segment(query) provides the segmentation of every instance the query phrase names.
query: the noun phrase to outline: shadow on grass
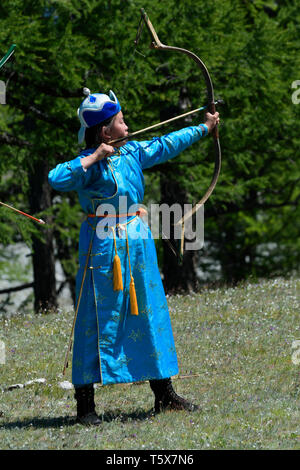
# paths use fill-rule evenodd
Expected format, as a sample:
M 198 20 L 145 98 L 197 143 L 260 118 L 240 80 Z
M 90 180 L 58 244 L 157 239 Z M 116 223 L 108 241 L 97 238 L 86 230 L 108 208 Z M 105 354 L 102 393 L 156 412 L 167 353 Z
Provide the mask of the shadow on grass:
M 48 428 L 57 428 L 71 426 L 78 424 L 75 416 L 62 416 L 58 417 L 34 417 L 31 419 L 18 420 L 5 423 L 5 422 L 0 423 L 0 430 L 5 429 L 7 430 L 17 428 L 21 429 L 24 428 L 33 428 L 37 429 Z M 147 420 L 155 415 L 152 408 L 150 411 L 139 410 L 129 413 L 125 413 L 120 410 L 109 410 L 103 413 L 98 413 L 103 422 L 108 422 L 117 421 L 121 422 L 140 421 Z

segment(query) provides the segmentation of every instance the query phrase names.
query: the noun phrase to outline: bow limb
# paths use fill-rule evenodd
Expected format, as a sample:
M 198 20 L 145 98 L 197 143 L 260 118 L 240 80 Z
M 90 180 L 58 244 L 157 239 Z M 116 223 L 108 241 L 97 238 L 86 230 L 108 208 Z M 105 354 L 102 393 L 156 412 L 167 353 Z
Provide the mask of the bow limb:
M 202 72 L 206 85 L 208 101 L 208 110 L 211 114 L 215 114 L 215 106 L 214 93 L 212 81 L 206 66 L 200 58 L 194 53 L 186 49 L 177 47 L 164 45 L 159 39 L 155 30 L 144 9 L 142 9 L 141 12 L 146 25 L 153 39 L 151 47 L 161 50 L 176 51 L 185 54 L 193 59 Z M 213 176 L 210 184 L 206 192 L 199 202 L 178 221 L 175 225 L 183 225 L 208 199 L 212 193 L 216 185 L 219 175 L 221 167 L 221 149 L 219 139 L 218 127 L 216 125 L 211 132 L 214 140 L 215 163 Z M 181 245 L 181 251 L 183 254 L 183 242 Z

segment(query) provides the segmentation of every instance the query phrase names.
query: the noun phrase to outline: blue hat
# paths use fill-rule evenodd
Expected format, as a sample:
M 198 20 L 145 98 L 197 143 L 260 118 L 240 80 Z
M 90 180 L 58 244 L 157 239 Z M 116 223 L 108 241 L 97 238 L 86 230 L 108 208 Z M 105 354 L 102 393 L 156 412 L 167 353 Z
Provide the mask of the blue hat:
M 83 142 L 85 135 L 85 129 L 96 125 L 112 117 L 118 113 L 121 109 L 119 102 L 115 94 L 110 90 L 108 95 L 104 94 L 96 93 L 91 94 L 89 88 L 83 88 L 83 93 L 87 96 L 83 101 L 77 111 L 78 116 L 81 124 L 81 127 L 78 133 L 78 142 L 81 143 Z

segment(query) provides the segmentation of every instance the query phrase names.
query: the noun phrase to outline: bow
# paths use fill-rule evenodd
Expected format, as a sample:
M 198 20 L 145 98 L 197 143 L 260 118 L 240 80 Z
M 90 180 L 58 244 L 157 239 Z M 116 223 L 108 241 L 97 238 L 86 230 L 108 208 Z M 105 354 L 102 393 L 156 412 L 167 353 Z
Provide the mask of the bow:
M 187 55 L 192 58 L 201 70 L 205 80 L 207 92 L 208 104 L 208 112 L 214 114 L 216 110 L 215 105 L 214 93 L 212 81 L 206 66 L 200 58 L 194 53 L 186 49 L 165 45 L 160 41 L 154 28 L 149 18 L 144 9 L 141 9 L 142 18 L 148 29 L 153 40 L 151 47 L 155 49 L 170 51 L 176 51 Z M 219 139 L 218 127 L 216 125 L 212 131 L 214 143 L 215 163 L 213 176 L 207 191 L 197 204 L 180 219 L 175 225 L 182 225 L 181 252 L 181 258 L 183 254 L 184 228 L 184 223 L 187 222 L 208 199 L 212 193 L 216 185 L 219 175 L 221 167 L 221 149 Z

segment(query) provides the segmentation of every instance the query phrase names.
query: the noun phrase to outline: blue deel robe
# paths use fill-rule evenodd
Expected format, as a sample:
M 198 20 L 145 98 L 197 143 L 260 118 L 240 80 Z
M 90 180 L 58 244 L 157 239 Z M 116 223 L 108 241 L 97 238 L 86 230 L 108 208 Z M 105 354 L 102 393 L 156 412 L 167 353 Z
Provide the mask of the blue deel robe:
M 115 237 L 117 252 L 121 261 L 123 283 L 124 289 L 117 291 L 113 291 L 113 261 L 115 253 L 114 238 L 110 236 L 103 237 L 104 228 L 99 229 L 100 217 L 88 218 L 81 224 L 79 243 L 79 268 L 76 279 L 76 292 L 78 297 L 90 243 L 92 239 L 91 253 L 89 259 L 75 326 L 72 365 L 72 383 L 77 386 L 99 382 L 104 385 L 167 378 L 178 374 L 177 358 L 167 303 L 158 266 L 155 245 L 148 226 L 139 216 L 129 216 L 125 219 L 128 236 L 126 240 L 126 230 L 115 230 Z M 84 171 L 80 159 L 92 153 L 95 149 L 83 150 L 78 157 L 70 161 L 57 165 L 49 174 L 50 185 L 57 191 L 77 191 L 83 211 L 87 214 L 95 214 L 101 205 L 100 214 L 104 204 L 112 204 L 118 214 L 121 195 L 127 197 L 127 207 L 142 203 L 144 195 L 144 181 L 143 170 L 164 162 L 175 157 L 186 148 L 207 134 L 207 126 L 191 126 L 158 138 L 141 142 L 129 141 L 114 155 L 97 162 Z M 130 276 L 129 260 L 135 284 L 139 312 L 138 316 L 131 314 L 129 291 Z M 129 250 L 128 260 L 127 241 Z

